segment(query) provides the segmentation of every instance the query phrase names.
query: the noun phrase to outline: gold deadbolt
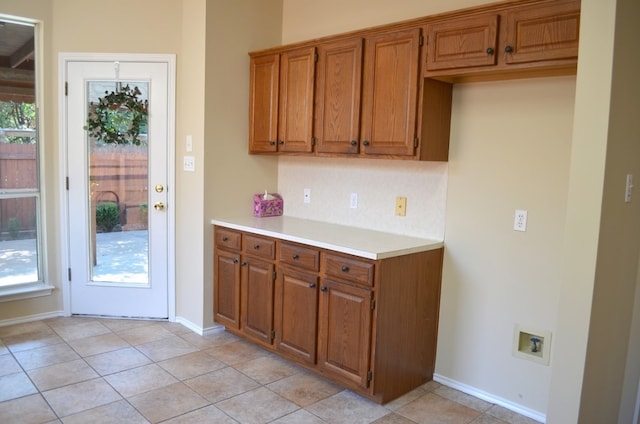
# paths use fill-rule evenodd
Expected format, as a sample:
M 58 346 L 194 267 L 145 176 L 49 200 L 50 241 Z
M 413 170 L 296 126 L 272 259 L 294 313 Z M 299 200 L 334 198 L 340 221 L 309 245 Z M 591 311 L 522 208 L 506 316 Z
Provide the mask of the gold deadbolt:
M 163 210 L 165 206 L 163 202 L 158 202 L 154 204 L 154 209 L 158 210 Z
M 155 191 L 158 193 L 162 193 L 164 189 L 164 186 L 160 184 L 157 184 L 155 187 Z

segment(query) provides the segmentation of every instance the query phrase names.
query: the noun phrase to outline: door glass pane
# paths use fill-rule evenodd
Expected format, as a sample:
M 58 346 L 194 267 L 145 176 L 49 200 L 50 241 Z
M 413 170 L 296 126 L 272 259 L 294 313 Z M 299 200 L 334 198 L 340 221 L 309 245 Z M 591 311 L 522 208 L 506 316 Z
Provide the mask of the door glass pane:
M 88 164 L 89 210 L 93 218 L 89 220 L 91 277 L 92 282 L 115 284 L 148 284 L 148 151 L 148 138 L 146 120 L 146 108 L 142 117 L 138 106 L 128 107 L 127 103 L 134 96 L 137 105 L 147 102 L 148 82 L 130 81 L 117 82 L 89 81 L 87 85 L 87 109 L 94 121 L 100 123 L 102 136 L 92 131 L 88 121 Z M 127 96 L 117 96 L 123 92 Z
M 0 199 L 0 288 L 15 284 L 29 283 L 39 281 L 38 269 L 37 228 L 37 196 L 31 196 Z

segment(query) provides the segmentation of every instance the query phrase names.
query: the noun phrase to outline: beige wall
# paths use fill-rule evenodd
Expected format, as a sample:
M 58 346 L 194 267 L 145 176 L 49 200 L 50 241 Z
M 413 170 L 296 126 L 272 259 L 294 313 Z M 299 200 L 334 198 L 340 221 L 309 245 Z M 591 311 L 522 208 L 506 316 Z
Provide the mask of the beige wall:
M 631 367 L 635 368 L 635 388 L 628 389 L 637 389 L 639 357 L 627 358 L 630 329 L 632 322 L 640 246 L 640 194 L 636 189 L 631 203 L 624 203 L 624 190 L 626 174 L 633 174 L 636 180 L 640 175 L 640 123 L 638 111 L 640 111 L 640 52 L 637 46 L 640 35 L 638 20 L 640 16 L 640 2 L 632 0 L 617 0 L 615 7 L 604 8 L 598 1 L 588 0 L 584 5 L 588 11 L 598 12 L 598 22 L 605 20 L 604 30 L 600 35 L 602 44 L 615 45 L 608 55 L 599 56 L 599 61 L 612 55 L 613 59 L 608 66 L 597 64 L 601 69 L 601 79 L 589 85 L 589 95 L 596 93 L 598 85 L 611 91 L 608 115 L 600 128 L 605 131 L 606 156 L 595 282 L 590 320 L 588 345 L 579 417 L 581 422 L 589 423 L 612 422 L 617 417 L 619 423 L 631 422 L 627 409 L 619 411 L 621 397 L 629 396 L 623 393 L 623 381 L 632 375 Z M 615 20 L 615 27 L 613 31 L 607 29 L 609 25 L 605 16 L 612 16 Z M 577 108 L 577 113 L 592 113 Z M 588 52 L 584 55 L 594 60 Z
M 177 58 L 176 153 L 175 169 L 176 173 L 176 237 L 176 319 L 180 321 L 184 320 L 198 327 L 202 327 L 205 306 L 203 300 L 203 257 L 196 246 L 201 246 L 203 242 L 202 222 L 204 210 L 204 173 L 205 106 L 206 102 L 204 89 L 206 77 L 206 0 L 183 0 L 181 18 L 176 26 L 180 31 L 180 50 Z M 183 172 L 182 157 L 187 154 L 195 157 L 196 172 Z M 187 135 L 192 136 L 193 149 L 190 153 L 185 152 Z

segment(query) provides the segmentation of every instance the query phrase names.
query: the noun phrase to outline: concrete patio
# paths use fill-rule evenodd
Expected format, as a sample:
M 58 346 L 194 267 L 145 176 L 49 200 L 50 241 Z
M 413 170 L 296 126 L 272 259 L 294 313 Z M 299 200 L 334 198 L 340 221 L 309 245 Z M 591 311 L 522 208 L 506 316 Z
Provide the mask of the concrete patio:
M 97 234 L 97 262 L 94 268 L 93 280 L 102 282 L 113 281 L 132 283 L 142 283 L 147 281 L 148 261 L 148 230 L 137 230 L 135 231 L 128 231 Z M 37 273 L 37 265 L 36 242 L 35 238 L 18 240 L 0 241 L 0 287 L 18 283 L 34 282 L 38 280 Z

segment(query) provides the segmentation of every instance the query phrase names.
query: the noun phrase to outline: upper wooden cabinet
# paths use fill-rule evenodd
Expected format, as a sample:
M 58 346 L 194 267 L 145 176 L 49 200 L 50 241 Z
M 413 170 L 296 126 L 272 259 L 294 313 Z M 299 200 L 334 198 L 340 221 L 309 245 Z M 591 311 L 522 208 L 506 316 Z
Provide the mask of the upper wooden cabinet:
M 580 1 L 572 0 L 559 0 L 524 6 L 515 6 L 498 11 L 461 18 L 443 20 L 427 24 L 427 50 L 425 71 L 424 75 L 431 77 L 444 77 L 489 71 L 506 73 L 523 68 L 559 67 L 576 64 L 578 52 L 580 7 Z
M 481 66 L 492 66 L 496 64 L 496 57 L 499 14 L 492 13 L 468 18 L 442 21 L 427 26 L 427 44 L 426 67 L 429 71 L 446 69 Z
M 318 48 L 315 125 L 316 151 L 320 153 L 330 153 L 355 154 L 360 151 L 360 119 L 361 103 L 363 40 L 360 36 L 352 39 L 320 44 Z
M 277 152 L 278 130 L 279 73 L 280 59 L 280 54 L 269 54 L 262 56 L 252 57 L 250 65 L 250 88 L 249 143 L 249 151 L 255 153 Z
M 416 138 L 416 127 L 418 79 L 420 60 L 420 27 L 403 31 L 398 31 L 367 37 L 365 41 L 365 54 L 362 109 L 362 147 L 365 154 L 372 155 L 413 156 L 418 142 Z
M 526 7 L 510 11 L 506 15 L 502 49 L 505 53 L 504 60 L 506 64 L 521 64 L 531 62 L 566 60 L 577 60 L 578 54 L 580 15 L 580 1 L 558 1 L 542 7 Z
M 315 47 L 286 50 L 281 53 L 251 56 L 250 88 L 249 153 L 312 152 L 313 107 L 315 76 Z
M 571 74 L 576 72 L 579 37 L 580 0 L 511 0 L 424 18 L 303 42 L 288 46 L 251 53 L 249 153 L 406 159 L 430 161 L 447 161 L 448 155 L 452 84 L 459 82 Z
M 348 155 L 352 156 L 420 159 L 419 151 L 420 139 L 417 135 L 417 127 L 420 87 L 421 28 L 417 27 L 405 30 L 394 31 L 319 44 L 318 49 L 315 124 L 316 153 L 323 155 Z

